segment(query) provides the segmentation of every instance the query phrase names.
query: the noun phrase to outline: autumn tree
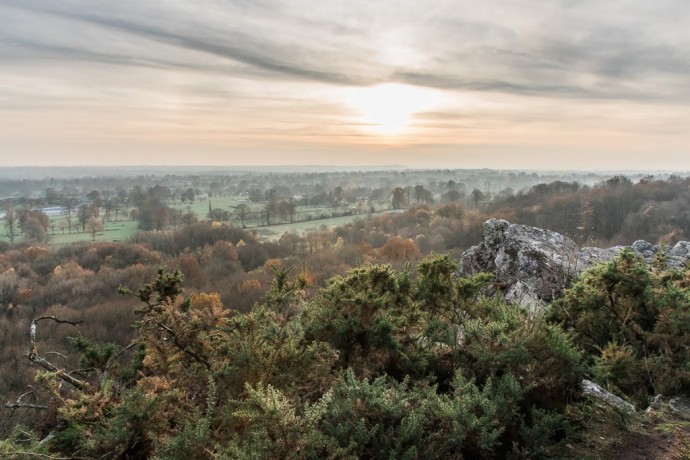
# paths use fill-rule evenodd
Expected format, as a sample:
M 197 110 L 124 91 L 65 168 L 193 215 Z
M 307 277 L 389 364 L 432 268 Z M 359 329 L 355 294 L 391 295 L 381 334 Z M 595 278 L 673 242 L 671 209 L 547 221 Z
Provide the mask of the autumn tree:
M 145 230 L 161 230 L 169 225 L 171 212 L 166 203 L 170 196 L 170 189 L 158 185 L 146 190 L 134 188 L 130 193 L 132 199 L 137 207 L 136 219 L 139 221 L 139 228 Z
M 219 208 L 214 208 L 208 211 L 208 218 L 214 221 L 218 221 L 225 222 L 230 220 L 231 214 L 229 211 Z
M 414 241 L 410 239 L 404 239 L 397 236 L 392 238 L 391 238 L 379 249 L 379 253 L 385 260 L 392 261 L 412 261 L 417 259 L 420 255 L 420 251 Z
M 183 214 L 182 213 L 181 220 L 185 225 L 189 225 L 198 222 L 198 217 L 193 211 L 189 210 L 188 211 Z
M 422 185 L 419 184 L 414 187 L 414 193 L 417 203 L 429 203 L 433 202 L 433 194 Z
M 36 217 L 30 216 L 25 219 L 22 223 L 22 230 L 26 239 L 33 242 L 44 243 L 48 240 L 48 235 L 46 229 L 40 220 Z
M 66 225 L 68 229 L 68 233 L 71 234 L 73 225 L 73 217 L 76 207 L 78 203 L 76 199 L 67 195 L 63 202 L 64 211 L 66 216 Z
M 51 206 L 59 204 L 62 200 L 62 196 L 56 189 L 52 187 L 45 188 L 45 198 L 47 205 Z
M 463 199 L 464 198 L 464 194 L 460 191 L 455 189 L 452 189 L 442 194 L 441 198 L 442 202 L 444 202 L 448 203 L 458 201 Z
M 104 226 L 100 219 L 94 216 L 91 216 L 86 223 L 85 227 L 85 231 L 91 234 L 92 238 L 94 242 L 99 231 L 100 232 L 104 230 Z

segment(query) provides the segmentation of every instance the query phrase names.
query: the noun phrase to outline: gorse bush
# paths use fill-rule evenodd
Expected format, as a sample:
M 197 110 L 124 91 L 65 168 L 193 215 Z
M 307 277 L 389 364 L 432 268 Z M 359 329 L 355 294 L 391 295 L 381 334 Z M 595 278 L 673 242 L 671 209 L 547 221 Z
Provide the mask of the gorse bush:
M 457 265 L 446 255 L 423 260 L 414 272 L 411 267 L 397 271 L 387 266 L 366 264 L 337 277 L 312 298 L 306 298 L 308 274 L 304 268 L 293 275 L 289 268 L 273 267 L 274 281 L 264 299 L 246 314 L 225 308 L 215 294 L 184 295 L 181 272 L 159 269 L 155 278 L 132 294 L 138 299 L 135 339 L 124 351 L 111 344 L 97 344 L 79 336 L 72 343 L 81 355 L 86 385 L 67 389 L 59 372 L 41 373 L 40 382 L 60 407 L 47 430 L 55 436 L 39 446 L 33 440 L 33 453 L 126 458 L 443 458 L 542 457 L 557 456 L 572 427 L 565 408 L 576 401 L 582 374 L 581 357 L 570 336 L 558 327 L 500 300 L 482 296 L 492 277 L 456 278 Z M 2 448 L 15 453 L 18 445 L 10 440 Z
M 564 298 L 556 302 L 550 313 L 551 318 L 576 332 L 575 342 L 587 352 L 589 368 L 596 379 L 609 387 L 642 403 L 650 396 L 661 393 L 666 395 L 687 394 L 690 390 L 690 344 L 687 339 L 690 329 L 690 270 L 665 269 L 662 262 L 656 270 L 649 267 L 631 251 L 626 250 L 611 261 L 596 266 L 584 274 L 567 293 Z

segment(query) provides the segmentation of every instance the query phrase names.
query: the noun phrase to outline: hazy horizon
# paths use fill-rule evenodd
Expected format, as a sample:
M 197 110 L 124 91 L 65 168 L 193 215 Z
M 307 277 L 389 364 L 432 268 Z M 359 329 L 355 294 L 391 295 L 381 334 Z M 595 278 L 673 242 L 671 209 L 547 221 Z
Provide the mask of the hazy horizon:
M 441 0 L 433 2 L 351 0 L 332 2 L 253 0 L 148 3 L 143 2 L 0 0 L 0 166 L 181 166 L 258 167 L 286 165 L 298 166 L 434 168 L 608 171 L 690 171 L 690 55 L 690 4 L 681 0 L 650 2 L 562 0 L 545 4 L 504 0 L 483 4 L 462 0 Z

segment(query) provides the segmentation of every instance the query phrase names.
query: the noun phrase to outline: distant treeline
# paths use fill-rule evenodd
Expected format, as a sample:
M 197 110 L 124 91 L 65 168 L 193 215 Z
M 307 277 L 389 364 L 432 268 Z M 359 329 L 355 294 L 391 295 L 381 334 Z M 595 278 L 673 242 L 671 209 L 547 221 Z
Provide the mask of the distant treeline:
M 616 176 L 593 186 L 582 185 L 575 182 L 555 182 L 537 185 L 526 191 L 491 202 L 483 211 L 488 215 L 498 214 L 513 222 L 555 230 L 570 237 L 580 244 L 603 246 L 618 244 L 629 244 L 638 239 L 668 244 L 690 238 L 690 179 L 673 176 L 665 180 L 644 177 L 636 183 L 623 176 Z

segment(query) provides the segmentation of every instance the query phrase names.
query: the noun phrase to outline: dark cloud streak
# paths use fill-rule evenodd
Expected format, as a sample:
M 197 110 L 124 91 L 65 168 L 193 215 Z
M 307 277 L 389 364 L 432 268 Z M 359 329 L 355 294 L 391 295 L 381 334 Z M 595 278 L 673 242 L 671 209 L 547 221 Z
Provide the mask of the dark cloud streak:
M 413 85 L 424 86 L 443 90 L 466 91 L 496 92 L 527 96 L 533 96 L 546 98 L 553 97 L 569 99 L 618 100 L 629 100 L 633 99 L 639 102 L 655 102 L 678 103 L 680 99 L 690 103 L 690 93 L 678 93 L 671 95 L 642 92 L 625 91 L 610 89 L 602 89 L 598 90 L 576 86 L 540 84 L 536 81 L 532 84 L 521 84 L 508 81 L 487 79 L 477 80 L 464 79 L 454 75 L 434 74 L 426 74 L 410 72 L 399 72 L 394 75 L 395 80 L 404 82 Z
M 203 27 L 204 17 L 185 18 L 179 12 L 163 19 L 134 8 L 115 7 L 115 11 L 95 13 L 96 7 L 78 2 L 63 4 L 23 0 L 0 0 L 0 5 L 31 13 L 51 16 L 115 32 L 201 55 L 189 60 L 175 54 L 168 57 L 154 56 L 144 47 L 109 53 L 101 42 L 69 46 L 35 38 L 9 38 L 4 42 L 66 59 L 88 60 L 102 63 L 196 70 L 202 72 L 231 72 L 235 75 L 282 80 L 304 80 L 331 84 L 364 86 L 384 82 L 398 82 L 445 90 L 494 92 L 538 97 L 579 98 L 688 103 L 690 99 L 690 52 L 682 44 L 690 44 L 690 38 L 682 34 L 679 39 L 666 41 L 654 34 L 645 18 L 616 17 L 614 22 L 598 16 L 593 1 L 560 2 L 572 19 L 562 25 L 548 23 L 551 17 L 544 19 L 543 29 L 523 34 L 512 17 L 497 17 L 495 23 L 471 15 L 472 9 L 465 5 L 468 13 L 445 17 L 443 10 L 426 18 L 397 17 L 394 10 L 382 23 L 381 11 L 356 23 L 338 23 L 336 18 L 325 21 L 319 35 L 297 35 L 299 42 L 290 44 L 280 35 L 297 27 L 315 27 L 319 20 L 306 14 L 282 24 L 279 1 L 263 0 L 258 4 L 248 1 L 232 2 L 231 14 L 263 18 L 263 30 L 251 30 L 251 22 L 242 32 L 237 28 Z M 415 52 L 424 58 L 421 63 L 376 62 L 376 44 L 365 43 L 367 32 L 376 33 L 378 25 L 404 31 Z M 319 40 L 331 32 L 348 37 L 343 41 L 336 41 L 318 52 Z M 238 66 L 230 68 L 203 62 L 204 55 L 231 61 Z M 660 78 L 670 86 L 661 89 L 656 83 Z M 272 23 L 282 27 L 267 31 Z
M 158 42 L 235 61 L 267 71 L 277 73 L 296 78 L 335 84 L 366 84 L 371 83 L 360 78 L 340 73 L 329 72 L 296 66 L 263 54 L 250 52 L 252 38 L 236 34 L 231 39 L 236 45 L 227 44 L 228 37 L 213 37 L 213 41 L 209 39 L 176 33 L 136 22 L 121 19 L 74 12 L 59 9 L 30 6 L 30 2 L 17 2 L 10 0 L 5 0 L 5 5 L 37 13 L 46 14 L 117 30 Z M 98 53 L 86 51 L 81 53 L 84 58 L 90 55 L 99 61 L 105 56 Z M 75 55 L 74 50 L 65 50 L 70 54 Z

